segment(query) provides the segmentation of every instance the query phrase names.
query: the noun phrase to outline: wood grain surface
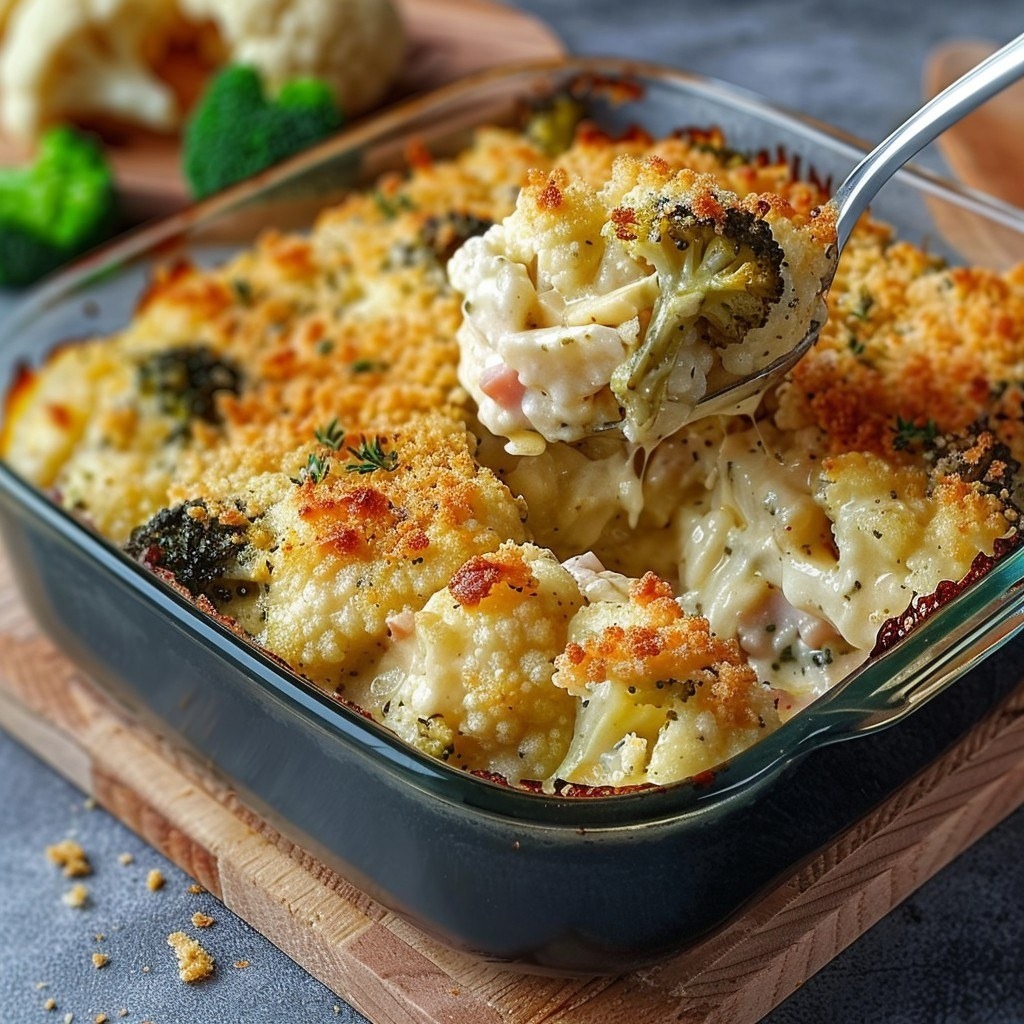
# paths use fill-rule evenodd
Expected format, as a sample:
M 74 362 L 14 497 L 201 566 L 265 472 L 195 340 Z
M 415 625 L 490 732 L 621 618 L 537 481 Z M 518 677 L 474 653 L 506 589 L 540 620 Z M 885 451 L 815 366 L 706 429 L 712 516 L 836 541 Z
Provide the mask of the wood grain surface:
M 1024 80 L 1010 86 L 949 128 L 939 137 L 938 144 L 956 178 L 963 183 L 1020 207 L 1024 207 L 1024 176 L 1021 171 L 1024 154 Z M 955 40 L 946 42 L 931 52 L 924 68 L 923 92 L 926 98 L 934 96 L 995 51 L 998 44 L 977 40 Z
M 505 63 L 561 55 L 565 49 L 550 28 L 536 18 L 493 0 L 397 0 L 407 27 L 409 42 L 403 70 L 385 102 L 389 103 L 439 87 L 475 71 Z M 108 150 L 119 184 L 127 215 L 135 221 L 164 215 L 184 207 L 189 199 L 180 171 L 180 145 L 178 137 L 161 135 L 139 129 L 108 137 Z M 197 60 L 181 54 L 167 70 L 177 93 L 185 99 L 197 97 L 209 70 Z M 0 132 L 0 166 L 18 164 L 30 156 L 26 146 Z
M 282 836 L 242 804 L 233 791 L 151 731 L 128 719 L 39 633 L 20 598 L 0 552 L 0 725 L 181 867 L 304 968 L 378 1024 L 634 1024 L 638 1021 L 677 1021 L 681 1024 L 753 1024 L 950 860 L 1024 802 L 1024 687 L 1020 689 L 953 749 L 725 929 L 695 949 L 652 968 L 616 978 L 551 978 L 514 972 L 444 946 L 378 904 Z

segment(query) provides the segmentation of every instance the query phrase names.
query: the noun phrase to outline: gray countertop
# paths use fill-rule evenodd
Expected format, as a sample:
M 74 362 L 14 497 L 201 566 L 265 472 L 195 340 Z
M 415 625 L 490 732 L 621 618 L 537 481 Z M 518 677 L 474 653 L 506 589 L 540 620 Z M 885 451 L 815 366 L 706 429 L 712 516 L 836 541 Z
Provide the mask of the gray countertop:
M 87 808 L 83 796 L 0 732 L 0 1019 L 7 1021 L 91 1021 L 102 1011 L 112 1021 L 331 1022 L 363 1019 L 208 895 L 188 893 L 189 879 L 101 810 Z M 866 138 L 881 138 L 919 103 L 922 61 L 932 45 L 950 37 L 976 37 L 1003 41 L 1018 31 L 1005 0 L 937 0 L 926 5 L 877 1 L 825 4 L 802 0 L 739 0 L 719 6 L 656 0 L 520 0 L 516 4 L 548 21 L 572 51 L 649 59 L 721 78 Z M 1020 1024 L 1024 1015 L 1024 809 L 959 858 L 767 1017 L 770 1024 L 883 1022 L 887 1024 Z M 165 939 L 198 909 L 217 919 L 205 942 L 223 967 L 212 983 L 192 989 L 179 983 Z M 45 846 L 71 834 L 80 841 L 98 867 L 89 881 L 92 903 L 78 914 L 59 902 L 67 884 L 44 858 Z M 159 892 L 148 891 L 144 875 L 156 866 L 168 879 Z M 109 954 L 110 964 L 98 971 L 89 959 L 95 951 Z M 50 1014 L 43 1005 L 52 996 L 58 1009 Z M 134 863 L 122 865 L 117 856 L 130 853 Z

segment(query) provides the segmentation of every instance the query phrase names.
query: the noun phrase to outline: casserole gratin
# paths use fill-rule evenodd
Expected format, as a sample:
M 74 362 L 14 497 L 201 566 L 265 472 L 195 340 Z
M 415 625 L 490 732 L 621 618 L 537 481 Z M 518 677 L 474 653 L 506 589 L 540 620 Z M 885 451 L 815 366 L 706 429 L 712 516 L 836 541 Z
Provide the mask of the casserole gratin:
M 266 232 L 254 248 L 211 270 L 177 262 L 158 271 L 124 331 L 58 349 L 40 369 L 23 373 L 10 393 L 2 444 L 5 461 L 106 537 L 184 588 L 202 608 L 233 620 L 253 641 L 421 750 L 462 769 L 559 792 L 562 783 L 615 788 L 671 783 L 706 771 L 754 743 L 866 661 L 885 622 L 1016 542 L 1015 476 L 1023 448 L 1024 272 L 953 268 L 871 220 L 858 226 L 840 262 L 819 343 L 750 415 L 700 420 L 656 435 L 656 444 L 615 432 L 559 437 L 502 417 L 523 396 L 480 364 L 479 338 L 496 329 L 520 363 L 511 386 L 562 384 L 573 415 L 579 410 L 582 364 L 548 361 L 534 333 L 544 253 L 578 251 L 599 236 L 552 197 L 599 191 L 625 166 L 705 173 L 742 199 L 766 193 L 790 232 L 810 232 L 828 195 L 819 182 L 797 178 L 789 162 L 735 152 L 716 130 L 689 130 L 658 140 L 636 129 L 614 138 L 586 122 L 559 141 L 557 106 L 518 129 L 486 127 L 455 157 L 410 146 L 407 167 L 322 213 L 308 236 Z M 534 290 L 515 308 L 493 267 L 510 222 L 531 239 L 520 277 Z M 627 356 L 655 319 L 648 301 L 605 312 Z M 795 268 L 788 300 L 808 310 L 825 268 L 812 254 Z M 596 273 L 559 278 L 559 302 L 602 294 Z

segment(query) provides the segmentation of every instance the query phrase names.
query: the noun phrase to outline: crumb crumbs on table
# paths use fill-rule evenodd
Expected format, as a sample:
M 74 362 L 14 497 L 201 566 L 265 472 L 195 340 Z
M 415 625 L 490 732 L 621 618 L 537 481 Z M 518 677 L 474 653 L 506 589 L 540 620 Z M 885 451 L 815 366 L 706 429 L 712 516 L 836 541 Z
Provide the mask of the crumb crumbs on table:
M 210 955 L 198 942 L 181 931 L 176 931 L 167 936 L 167 942 L 177 956 L 179 977 L 183 982 L 192 983 L 203 980 L 211 975 L 214 969 L 214 960 Z
M 215 923 L 215 919 L 211 916 L 197 911 L 192 916 L 191 921 L 195 928 L 208 928 Z
M 193 883 L 187 887 L 187 892 L 194 895 L 204 894 L 207 890 L 202 886 L 197 883 Z
M 149 871 L 147 875 L 146 884 L 149 890 L 154 892 L 163 888 L 165 884 L 165 878 L 160 869 L 154 868 Z
M 91 960 L 94 967 L 98 970 L 106 967 L 110 960 L 110 956 L 104 953 L 96 952 L 91 955 Z
M 242 959 L 234 962 L 233 965 L 236 969 L 245 969 L 252 965 L 249 960 Z
M 50 862 L 61 868 L 66 877 L 83 877 L 92 873 L 92 868 L 87 856 L 80 844 L 71 839 L 66 839 L 58 843 L 46 847 L 46 855 Z
M 50 1011 L 54 1011 L 57 1009 L 57 1005 L 56 1001 L 52 996 L 44 1002 L 43 1006 L 45 1010 Z
M 74 909 L 81 909 L 88 903 L 89 895 L 87 887 L 81 883 L 76 883 L 62 895 L 62 902 L 67 906 Z
M 134 855 L 128 852 L 124 852 L 118 855 L 118 861 L 123 866 L 128 866 L 134 863 Z

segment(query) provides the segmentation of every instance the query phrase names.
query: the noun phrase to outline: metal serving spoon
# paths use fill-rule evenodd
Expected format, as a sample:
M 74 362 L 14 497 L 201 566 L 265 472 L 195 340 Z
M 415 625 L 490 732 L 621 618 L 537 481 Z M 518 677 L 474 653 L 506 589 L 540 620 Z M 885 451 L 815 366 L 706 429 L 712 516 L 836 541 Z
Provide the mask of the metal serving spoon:
M 837 259 L 862 213 L 885 182 L 922 148 L 971 111 L 1024 75 L 1024 37 L 1023 33 L 970 70 L 923 106 L 860 161 L 838 188 L 831 201 L 837 209 Z M 762 394 L 797 362 L 817 340 L 820 325 L 807 333 L 793 349 L 748 377 L 730 378 L 729 383 L 708 392 L 698 403 L 696 413 L 700 416 L 734 413 Z M 831 283 L 830 279 L 823 284 L 825 292 Z

